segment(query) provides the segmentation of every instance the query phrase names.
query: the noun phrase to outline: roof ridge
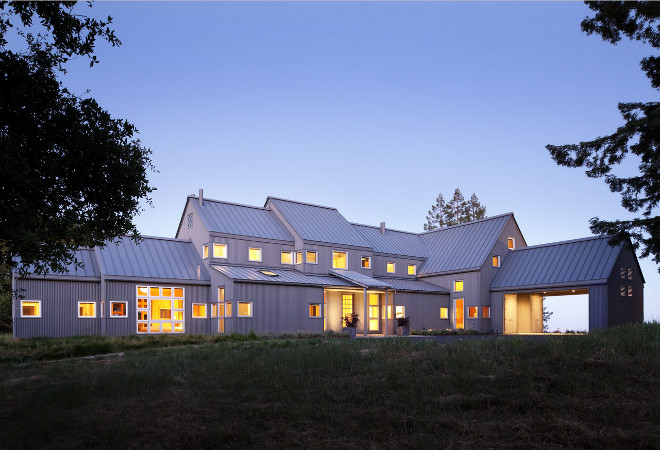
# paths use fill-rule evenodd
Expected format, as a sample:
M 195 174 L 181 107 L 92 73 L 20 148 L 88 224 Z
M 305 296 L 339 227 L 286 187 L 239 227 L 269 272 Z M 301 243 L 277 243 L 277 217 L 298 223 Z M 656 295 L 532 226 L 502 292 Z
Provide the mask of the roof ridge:
M 547 247 L 559 245 L 586 241 L 600 239 L 610 239 L 615 236 L 609 235 L 598 235 L 592 236 L 587 237 L 555 242 L 541 244 L 514 249 L 513 252 L 523 251 L 526 250 Z
M 309 203 L 293 200 L 276 197 L 272 196 L 268 196 L 266 200 L 266 204 L 269 200 L 278 200 L 287 202 L 300 204 L 302 205 L 316 207 L 334 210 L 337 211 L 337 207 L 332 207 L 321 205 Z
M 483 218 L 485 219 L 479 219 L 474 221 L 466 222 L 454 225 L 433 230 L 423 232 L 418 234 L 421 236 L 426 234 L 434 233 L 464 226 L 471 225 L 473 224 L 501 218 L 507 216 L 514 216 L 513 212 L 509 212 L 494 216 Z
M 419 233 L 409 231 L 394 229 L 385 227 L 386 231 L 390 231 L 404 233 L 413 235 L 418 236 L 421 234 Z M 379 230 L 380 228 L 379 226 L 363 224 L 353 222 L 349 222 L 351 225 L 367 227 L 372 228 Z
M 250 208 L 267 211 L 270 211 L 270 209 L 263 207 L 252 205 L 241 204 L 222 200 L 212 199 L 204 197 L 203 200 L 206 201 L 217 203 L 225 204 L 234 206 Z M 198 199 L 200 197 L 193 195 L 189 195 L 188 198 Z

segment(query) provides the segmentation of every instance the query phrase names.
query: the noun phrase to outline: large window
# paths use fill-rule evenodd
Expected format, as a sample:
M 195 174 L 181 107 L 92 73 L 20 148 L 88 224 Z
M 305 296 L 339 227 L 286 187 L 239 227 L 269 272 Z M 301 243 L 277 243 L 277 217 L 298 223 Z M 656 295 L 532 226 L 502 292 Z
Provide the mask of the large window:
M 281 263 L 284 264 L 293 264 L 293 252 L 291 251 L 281 251 Z
M 252 308 L 252 302 L 240 302 L 239 300 L 238 305 L 238 317 L 252 317 L 253 313 Z
M 361 259 L 361 267 L 364 269 L 371 269 L 371 257 L 366 256 L 362 256 Z
M 21 317 L 34 318 L 41 318 L 41 300 L 21 300 Z
M 185 293 L 183 288 L 175 287 L 145 286 L 137 286 L 137 333 L 184 333 L 184 315 Z
M 249 261 L 253 261 L 260 262 L 262 261 L 262 252 L 261 248 L 249 248 Z
M 218 317 L 218 332 L 220 333 L 224 333 L 225 331 L 225 303 L 219 303 L 218 305 L 218 309 L 217 313 Z
M 309 264 L 317 264 L 318 262 L 318 255 L 316 251 L 306 251 L 306 262 Z
M 416 265 L 414 264 L 408 264 L 408 275 L 416 275 Z
M 339 251 L 333 251 L 332 254 L 333 261 L 332 262 L 332 267 L 335 269 L 347 269 L 347 252 Z
M 386 269 L 387 273 L 395 273 L 395 263 L 393 262 L 387 262 L 386 265 Z
M 111 317 L 127 317 L 127 302 L 123 301 L 119 302 L 110 302 L 110 313 Z
M 353 313 L 353 294 L 343 294 L 342 297 L 342 318 Z
M 85 318 L 89 317 L 91 318 L 96 317 L 96 302 L 78 302 L 78 318 Z
M 214 243 L 213 246 L 213 257 L 216 258 L 221 258 L 226 259 L 227 257 L 227 245 L 225 244 L 220 244 Z

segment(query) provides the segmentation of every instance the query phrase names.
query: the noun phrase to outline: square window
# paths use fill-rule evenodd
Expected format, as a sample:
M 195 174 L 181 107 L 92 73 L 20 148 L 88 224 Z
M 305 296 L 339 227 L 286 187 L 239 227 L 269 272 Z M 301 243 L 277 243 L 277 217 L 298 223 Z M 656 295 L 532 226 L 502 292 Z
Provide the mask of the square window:
M 416 275 L 416 265 L 414 264 L 408 264 L 408 275 Z
M 261 262 L 262 259 L 261 254 L 261 248 L 249 248 L 249 261 L 252 261 Z
M 284 264 L 293 264 L 293 252 L 291 251 L 281 251 L 281 263 Z
M 468 307 L 468 318 L 478 318 L 478 308 L 475 306 L 471 307 Z
M 309 307 L 309 317 L 320 317 L 320 310 L 321 312 L 320 304 L 310 304 Z
M 111 317 L 127 317 L 127 303 L 125 302 L 110 302 L 110 309 Z
M 515 239 L 512 237 L 508 237 L 507 243 L 508 249 L 513 250 L 515 249 Z
M 335 269 L 347 269 L 347 252 L 339 251 L 333 251 L 332 254 L 333 259 L 332 263 L 332 267 Z
M 632 280 L 633 278 L 633 273 L 632 269 L 628 269 L 627 272 L 627 278 L 628 280 Z
M 461 280 L 456 280 L 458 281 L 454 281 L 454 292 L 462 292 L 464 289 L 464 282 Z
M 395 263 L 393 262 L 387 262 L 386 265 L 386 269 L 387 273 L 395 273 Z
M 96 317 L 95 309 L 96 303 L 94 302 L 78 302 L 78 318 L 92 317 Z
M 631 297 L 633 296 L 633 287 L 632 285 L 628 285 L 627 290 L 627 294 L 630 298 Z
M 310 264 L 316 264 L 318 263 L 318 259 L 317 252 L 315 251 L 307 251 L 306 254 L 306 262 Z
M 252 315 L 252 303 L 250 302 L 238 302 L 238 316 L 241 317 L 251 317 Z
M 621 285 L 620 288 L 620 296 L 626 296 L 627 292 L 627 286 L 625 285 Z
M 41 301 L 37 300 L 21 300 L 21 317 L 25 317 L 40 318 L 41 316 Z
M 219 287 L 218 290 L 218 300 L 219 302 L 223 302 L 225 299 L 225 288 L 223 287 Z
M 197 304 L 193 303 L 192 308 L 193 306 L 192 315 L 195 318 L 205 318 L 207 317 L 206 308 L 206 304 Z
M 365 256 L 361 257 L 361 267 L 364 269 L 371 269 L 371 257 L 370 257 Z
M 209 251 L 208 244 L 204 244 L 202 249 L 203 251 L 202 253 L 203 259 L 207 259 L 209 256 Z
M 492 259 L 492 266 L 495 267 L 500 267 L 500 256 L 493 256 Z
M 395 317 L 398 318 L 404 318 L 405 316 L 405 306 L 400 306 L 400 305 L 395 307 Z
M 216 258 L 222 258 L 226 259 L 227 257 L 227 245 L 225 244 L 220 244 L 214 243 L 213 246 L 213 257 Z
M 138 311 L 138 320 L 148 320 L 148 312 L 146 311 Z
M 145 333 L 148 331 L 147 324 L 148 323 L 138 323 L 137 325 L 137 329 L 138 333 Z
M 441 307 L 440 310 L 440 319 L 448 319 L 448 308 L 446 307 Z
M 488 306 L 483 306 L 482 309 L 482 318 L 490 318 L 490 307 Z

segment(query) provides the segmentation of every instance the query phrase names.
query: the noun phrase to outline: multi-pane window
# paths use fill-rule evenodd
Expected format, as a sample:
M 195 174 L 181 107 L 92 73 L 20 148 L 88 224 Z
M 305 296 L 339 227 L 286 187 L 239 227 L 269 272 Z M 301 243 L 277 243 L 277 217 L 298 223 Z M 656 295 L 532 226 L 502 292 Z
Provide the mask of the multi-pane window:
M 208 258 L 209 254 L 209 249 L 208 244 L 204 244 L 202 250 L 203 257 L 204 259 Z
M 261 262 L 262 258 L 262 253 L 261 248 L 249 248 L 249 261 L 252 261 Z
M 96 317 L 96 302 L 78 302 L 78 318 L 92 317 Z
M 454 281 L 454 292 L 462 292 L 464 289 L 464 284 L 463 280 L 456 280 L 458 281 Z
M 470 307 L 468 307 L 468 318 L 478 318 L 478 307 L 474 306 Z
M 220 333 L 224 333 L 225 331 L 225 318 L 224 320 L 225 314 L 225 304 L 223 303 L 219 303 L 218 306 L 218 332 Z
M 281 263 L 284 264 L 293 264 L 293 252 L 291 251 L 281 251 Z
M 21 300 L 21 317 L 41 318 L 41 300 Z
M 387 273 L 395 273 L 395 263 L 393 262 L 387 262 L 386 265 L 386 269 Z
M 184 289 L 176 287 L 142 286 L 137 286 L 137 333 L 184 333 Z
M 347 269 L 347 252 L 343 251 L 333 251 L 332 254 L 332 267 L 335 269 Z
M 342 317 L 346 317 L 344 316 L 349 315 L 353 312 L 353 294 L 343 294 L 342 297 Z
M 226 244 L 222 244 L 214 243 L 213 246 L 213 257 L 216 258 L 221 258 L 226 259 L 227 257 L 227 246 Z
M 309 317 L 313 317 L 317 318 L 321 316 L 321 305 L 319 304 L 310 304 L 309 307 Z
M 366 256 L 362 256 L 361 259 L 361 267 L 364 269 L 371 269 L 371 257 Z
M 317 264 L 318 262 L 318 255 L 316 251 L 306 251 L 306 262 L 310 264 Z
M 448 319 L 448 308 L 446 307 L 440 307 L 440 319 Z
M 195 318 L 206 318 L 207 316 L 206 308 L 206 304 L 194 303 L 192 305 L 192 317 Z
M 488 306 L 483 306 L 482 309 L 482 318 L 490 318 L 490 307 Z
M 508 237 L 507 243 L 508 249 L 513 250 L 515 249 L 515 238 L 511 237 Z
M 238 316 L 241 317 L 252 317 L 252 302 L 237 302 L 238 304 Z
M 127 302 L 110 302 L 110 313 L 111 317 L 127 317 Z
M 416 265 L 414 264 L 408 264 L 408 275 L 416 275 Z
M 500 256 L 492 256 L 492 266 L 495 267 L 500 267 Z

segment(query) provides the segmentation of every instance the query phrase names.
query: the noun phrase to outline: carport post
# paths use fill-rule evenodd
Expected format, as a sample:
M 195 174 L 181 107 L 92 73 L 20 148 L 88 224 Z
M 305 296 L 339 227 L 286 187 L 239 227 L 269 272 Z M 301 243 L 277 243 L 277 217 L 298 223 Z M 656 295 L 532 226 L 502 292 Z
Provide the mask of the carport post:
M 363 318 L 364 328 L 364 337 L 367 337 L 368 331 L 368 323 L 367 316 L 368 312 L 367 295 L 367 291 L 366 286 L 363 291 L 364 292 L 364 296 L 363 300 L 364 304 L 364 314 Z
M 385 316 L 384 320 L 385 326 L 385 330 L 384 335 L 388 337 L 388 331 L 389 326 L 388 317 L 388 291 L 386 288 L 385 293 Z

